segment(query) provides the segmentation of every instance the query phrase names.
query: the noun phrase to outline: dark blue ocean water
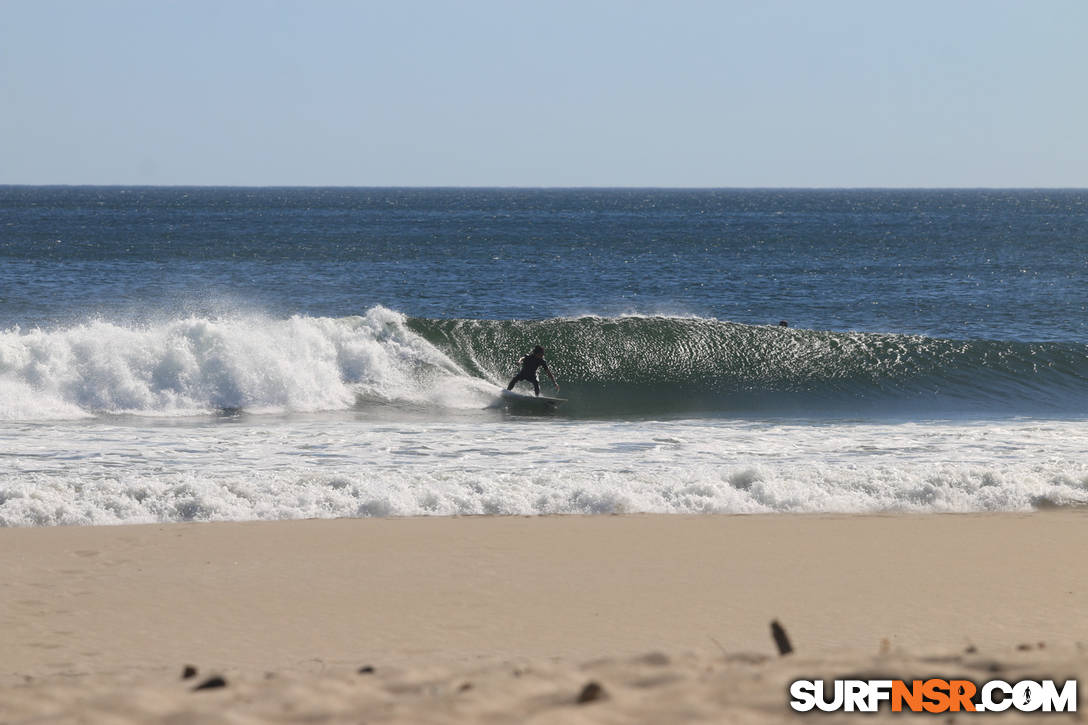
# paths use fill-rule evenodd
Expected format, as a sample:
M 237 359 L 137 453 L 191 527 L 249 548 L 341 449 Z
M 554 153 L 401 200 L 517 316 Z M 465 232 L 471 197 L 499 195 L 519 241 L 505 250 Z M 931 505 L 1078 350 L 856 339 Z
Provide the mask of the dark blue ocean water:
M 791 326 L 815 330 L 905 333 L 956 339 L 1088 343 L 1088 192 L 1052 190 L 557 190 L 0 187 L 0 328 L 69 325 L 94 317 L 116 321 L 150 321 L 178 315 L 226 315 L 243 309 L 278 316 L 355 316 L 378 304 L 419 318 L 532 319 L 633 313 L 695 316 L 756 325 L 788 320 Z

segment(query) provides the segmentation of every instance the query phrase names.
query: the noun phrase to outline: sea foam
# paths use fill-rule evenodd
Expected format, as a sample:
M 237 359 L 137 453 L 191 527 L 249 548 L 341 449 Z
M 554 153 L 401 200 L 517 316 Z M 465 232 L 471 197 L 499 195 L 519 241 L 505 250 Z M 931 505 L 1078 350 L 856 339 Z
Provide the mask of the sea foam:
M 0 445 L 12 454 L 0 457 L 0 525 L 102 524 L 269 519 L 480 514 L 513 515 L 644 513 L 715 514 L 1023 511 L 1088 504 L 1088 466 L 1082 456 L 1088 441 L 1082 422 L 1048 422 L 863 424 L 717 423 L 702 421 L 578 422 L 511 419 L 496 411 L 491 420 L 466 422 L 372 421 L 354 414 L 270 417 L 245 421 L 177 425 L 157 420 L 115 425 L 88 422 L 22 424 L 0 429 Z
M 261 413 L 349 409 L 360 399 L 409 402 L 432 401 L 447 405 L 482 403 L 472 392 L 483 381 L 473 381 L 447 356 L 406 327 L 404 315 L 376 306 L 362 316 L 335 319 L 297 316 L 280 320 L 257 317 L 227 319 L 183 318 L 155 325 L 127 326 L 100 320 L 58 330 L 9 330 L 0 334 L 0 420 L 65 419 L 104 413 L 155 416 L 181 416 L 214 413 L 225 409 Z

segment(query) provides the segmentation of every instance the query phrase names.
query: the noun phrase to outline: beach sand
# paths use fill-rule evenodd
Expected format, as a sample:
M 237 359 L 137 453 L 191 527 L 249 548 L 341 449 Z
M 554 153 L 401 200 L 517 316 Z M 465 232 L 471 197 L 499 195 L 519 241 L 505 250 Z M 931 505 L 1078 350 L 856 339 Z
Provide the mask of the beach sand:
M 1067 678 L 1088 670 L 1088 564 L 1085 560 L 1088 512 L 1063 510 L 1024 514 L 841 516 L 602 516 L 421 518 L 0 529 L 0 721 L 139 722 L 764 722 L 790 718 L 786 685 L 791 679 L 878 673 L 887 676 L 966 676 L 971 679 Z M 785 626 L 796 652 L 779 658 L 768 627 L 775 618 Z M 575 699 L 590 681 L 600 684 L 604 697 L 579 706 Z M 192 691 L 213 674 L 225 677 L 226 687 Z M 185 665 L 197 667 L 196 677 L 180 679 Z

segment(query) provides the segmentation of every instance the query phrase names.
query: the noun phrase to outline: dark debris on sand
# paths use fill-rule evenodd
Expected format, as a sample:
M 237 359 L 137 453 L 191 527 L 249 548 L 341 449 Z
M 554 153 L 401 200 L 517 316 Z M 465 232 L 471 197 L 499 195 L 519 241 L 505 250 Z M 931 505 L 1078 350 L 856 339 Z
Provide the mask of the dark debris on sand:
M 607 698 L 607 694 L 604 688 L 598 683 L 594 681 L 590 681 L 583 687 L 575 702 L 580 705 L 589 703 Z
M 227 682 L 225 678 L 217 675 L 209 678 L 194 687 L 192 691 L 197 691 L 222 688 L 227 686 Z

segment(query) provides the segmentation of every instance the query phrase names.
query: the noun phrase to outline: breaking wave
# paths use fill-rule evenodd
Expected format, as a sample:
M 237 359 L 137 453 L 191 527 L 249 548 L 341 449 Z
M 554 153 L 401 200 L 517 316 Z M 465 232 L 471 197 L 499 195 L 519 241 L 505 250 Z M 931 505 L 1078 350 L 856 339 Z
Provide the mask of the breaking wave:
M 587 317 L 533 321 L 415 319 L 378 306 L 360 316 L 340 318 L 183 318 L 153 325 L 131 326 L 100 320 L 62 329 L 0 331 L 0 420 L 67 419 L 105 414 L 184 416 L 231 410 L 266 412 L 345 410 L 376 403 L 463 409 L 483 408 L 494 402 L 496 389 L 516 372 L 516 359 L 537 343 L 544 345 L 568 403 L 563 415 L 604 418 L 634 415 L 706 414 L 727 415 L 794 413 L 828 415 L 989 413 L 1081 415 L 1088 406 L 1088 346 L 1080 344 L 949 340 L 907 335 L 816 331 L 740 324 L 711 319 L 664 317 Z

